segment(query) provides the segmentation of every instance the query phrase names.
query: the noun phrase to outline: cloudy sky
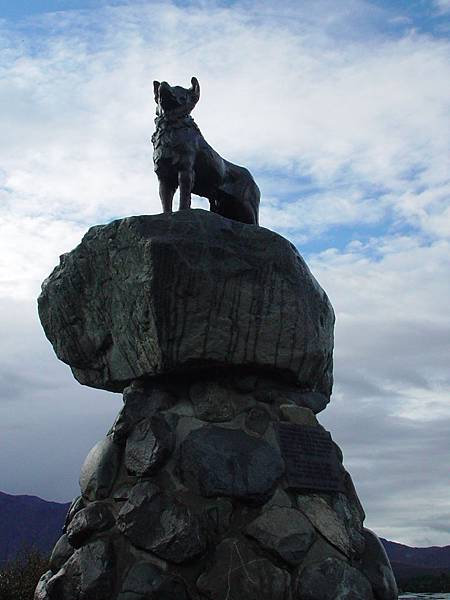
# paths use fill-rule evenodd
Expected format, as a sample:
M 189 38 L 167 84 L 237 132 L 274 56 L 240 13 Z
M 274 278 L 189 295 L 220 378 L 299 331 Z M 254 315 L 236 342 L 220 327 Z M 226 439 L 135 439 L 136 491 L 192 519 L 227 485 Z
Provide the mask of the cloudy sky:
M 180 2 L 72 0 L 0 0 L 0 490 L 14 494 L 26 493 L 64 502 L 76 495 L 79 470 L 87 451 L 108 429 L 121 404 L 120 395 L 84 388 L 75 382 L 68 367 L 57 360 L 37 320 L 36 301 L 40 285 L 58 261 L 59 254 L 74 248 L 88 227 L 120 217 L 160 211 L 150 145 L 154 114 L 152 80 L 157 79 L 187 86 L 192 75 L 199 78 L 203 96 L 193 115 L 208 141 L 226 157 L 251 169 L 262 191 L 261 224 L 291 238 L 328 294 L 336 310 L 335 387 L 331 404 L 320 418 L 340 445 L 368 515 L 366 524 L 387 538 L 414 545 L 450 545 L 450 400 L 449 396 L 450 318 L 449 236 L 450 232 L 450 0 L 343 0 Z M 199 198 L 195 206 L 207 207 Z

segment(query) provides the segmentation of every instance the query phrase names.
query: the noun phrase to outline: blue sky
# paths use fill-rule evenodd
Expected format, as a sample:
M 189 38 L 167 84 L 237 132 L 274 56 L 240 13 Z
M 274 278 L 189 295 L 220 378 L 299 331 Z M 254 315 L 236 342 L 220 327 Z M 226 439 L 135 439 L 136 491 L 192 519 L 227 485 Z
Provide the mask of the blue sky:
M 226 158 L 250 168 L 262 191 L 261 224 L 292 239 L 329 295 L 336 311 L 335 386 L 332 402 L 320 418 L 341 446 L 367 513 L 367 525 L 388 538 L 415 545 L 450 544 L 450 525 L 448 464 L 450 415 L 448 362 L 450 333 L 449 270 L 450 204 L 450 0 L 374 2 L 360 0 L 280 2 L 274 12 L 273 2 L 78 2 L 27 2 L 0 2 L 0 316 L 0 490 L 11 493 L 29 493 L 64 502 L 76 494 L 79 468 L 90 447 L 104 435 L 120 406 L 120 396 L 79 387 L 67 367 L 57 361 L 37 319 L 35 302 L 41 283 L 57 262 L 60 254 L 74 247 L 89 226 L 127 215 L 160 212 L 150 141 L 154 120 L 153 78 L 186 86 L 194 74 L 201 81 L 201 99 L 193 114 L 207 140 Z

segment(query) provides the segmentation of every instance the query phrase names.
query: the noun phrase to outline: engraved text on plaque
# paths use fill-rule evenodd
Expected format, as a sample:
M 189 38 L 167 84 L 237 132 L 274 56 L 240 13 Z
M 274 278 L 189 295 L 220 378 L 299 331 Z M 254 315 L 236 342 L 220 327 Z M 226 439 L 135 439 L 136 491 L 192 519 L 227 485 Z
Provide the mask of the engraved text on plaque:
M 282 422 L 278 424 L 278 433 L 282 455 L 286 464 L 286 475 L 289 487 L 301 489 L 324 491 L 345 491 L 343 477 L 343 469 L 338 459 L 336 451 L 332 441 L 330 433 L 318 427 Z

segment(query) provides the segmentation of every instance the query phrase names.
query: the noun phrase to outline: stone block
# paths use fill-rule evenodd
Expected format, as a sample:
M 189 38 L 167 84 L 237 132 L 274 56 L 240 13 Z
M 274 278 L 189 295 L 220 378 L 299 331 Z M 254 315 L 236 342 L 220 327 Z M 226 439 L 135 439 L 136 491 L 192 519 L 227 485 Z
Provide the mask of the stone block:
M 92 501 L 106 499 L 111 491 L 117 475 L 121 456 L 121 448 L 109 438 L 105 438 L 96 444 L 91 450 L 86 458 L 82 467 L 79 482 L 82 496 Z
M 292 244 L 277 234 L 266 229 L 232 221 L 216 214 L 197 209 L 169 214 L 131 217 L 91 228 L 77 248 L 61 257 L 60 264 L 43 284 L 38 304 L 42 325 L 58 357 L 69 365 L 78 381 L 89 386 L 120 392 L 131 380 L 199 368 L 235 367 L 269 371 L 306 389 L 322 393 L 327 400 L 331 394 L 334 314 L 329 300 Z
M 241 431 L 211 426 L 197 429 L 191 432 L 180 446 L 179 457 L 179 470 L 181 479 L 186 486 L 206 497 L 223 496 L 234 497 L 252 503 L 264 503 L 270 496 L 277 481 L 283 472 L 284 466 L 279 452 L 263 440 L 254 438 Z

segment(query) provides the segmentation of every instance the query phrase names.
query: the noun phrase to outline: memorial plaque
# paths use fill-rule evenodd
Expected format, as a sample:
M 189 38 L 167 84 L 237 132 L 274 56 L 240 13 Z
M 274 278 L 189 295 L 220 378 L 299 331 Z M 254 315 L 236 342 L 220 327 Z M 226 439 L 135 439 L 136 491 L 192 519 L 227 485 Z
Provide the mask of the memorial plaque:
M 289 487 L 294 488 L 321 491 L 336 491 L 345 492 L 343 475 L 344 471 L 339 461 L 330 433 L 318 427 L 282 422 L 278 426 L 278 433 L 281 451 L 286 465 L 286 476 Z

